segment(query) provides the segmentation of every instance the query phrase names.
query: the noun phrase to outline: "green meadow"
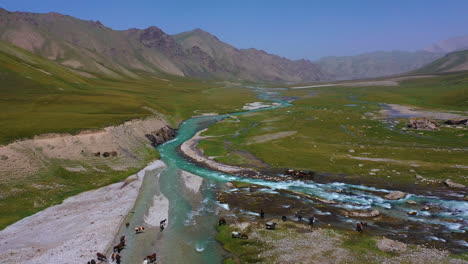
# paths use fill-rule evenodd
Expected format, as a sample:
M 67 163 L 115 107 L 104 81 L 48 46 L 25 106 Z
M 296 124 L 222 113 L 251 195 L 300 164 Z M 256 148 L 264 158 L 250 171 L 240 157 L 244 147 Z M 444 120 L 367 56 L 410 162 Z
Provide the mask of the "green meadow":
M 238 122 L 227 119 L 212 126 L 203 135 L 214 136 L 201 141 L 199 146 L 207 156 L 214 156 L 216 160 L 229 164 L 249 167 L 266 171 L 289 168 L 319 171 L 345 175 L 365 180 L 388 180 L 399 183 L 413 183 L 418 176 L 431 180 L 440 180 L 450 178 L 463 184 L 468 184 L 467 170 L 456 165 L 467 165 L 468 132 L 466 128 L 450 128 L 442 127 L 436 131 L 405 130 L 407 118 L 399 118 L 393 129 L 379 111 L 383 108 L 377 103 L 397 104 L 420 107 L 426 110 L 443 111 L 468 111 L 468 75 L 465 73 L 402 81 L 397 87 L 323 87 L 303 89 L 289 89 L 282 94 L 297 97 L 292 106 L 273 110 L 241 115 Z
M 255 95 L 251 90 L 224 82 L 206 81 L 168 76 L 158 72 L 153 75 L 141 72 L 135 72 L 139 78 L 131 79 L 107 79 L 101 76 L 89 78 L 81 76 L 91 73 L 77 73 L 52 62 L 7 44 L 0 42 L 0 140 L 0 145 L 5 145 L 13 141 L 47 133 L 77 133 L 83 130 L 91 130 L 119 124 L 131 119 L 156 115 L 164 117 L 175 129 L 181 121 L 192 116 L 207 113 L 226 113 L 235 111 L 248 102 L 256 101 Z M 8 175 L 0 175 L 0 229 L 20 219 L 50 206 L 61 202 L 66 198 L 88 190 L 94 189 L 120 181 L 142 168 L 150 161 L 159 157 L 155 149 L 144 148 L 134 153 L 138 158 L 137 165 L 122 172 L 111 168 L 111 162 L 99 164 L 91 164 L 77 160 L 44 160 L 44 169 L 33 175 L 16 175 L 10 180 Z M 73 172 L 65 169 L 67 167 L 82 167 L 86 170 Z

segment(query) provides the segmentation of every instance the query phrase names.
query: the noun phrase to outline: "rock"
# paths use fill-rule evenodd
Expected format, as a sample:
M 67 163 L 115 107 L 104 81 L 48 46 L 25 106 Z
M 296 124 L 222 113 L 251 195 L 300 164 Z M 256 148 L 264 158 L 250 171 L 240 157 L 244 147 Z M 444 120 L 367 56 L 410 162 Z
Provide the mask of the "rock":
M 464 200 L 464 201 L 468 201 L 468 195 L 465 195 Z
M 399 191 L 393 191 L 386 195 L 385 196 L 384 198 L 388 200 L 398 200 L 406 197 L 407 193 Z
M 7 160 L 8 158 L 8 156 L 4 155 L 0 155 L 0 160 Z
M 350 153 L 354 153 L 356 151 L 352 149 L 351 149 L 347 151 Z
M 463 119 L 465 120 L 448 120 L 444 122 L 444 124 L 449 125 L 468 125 L 468 119 Z
M 414 202 L 416 201 L 410 200 L 408 201 L 407 202 L 407 203 L 413 205 L 418 203 Z
M 415 211 L 411 211 L 406 213 L 411 216 L 417 215 L 417 212 Z
M 365 218 L 372 217 L 376 217 L 380 215 L 380 211 L 375 209 L 371 211 L 355 211 L 345 212 L 345 215 L 349 217 L 361 217 Z
M 456 183 L 451 180 L 452 179 L 446 179 L 448 180 L 443 181 L 444 184 L 449 187 L 456 188 L 463 188 L 466 187 L 462 184 Z
M 224 185 L 226 185 L 226 187 L 231 188 L 235 188 L 235 186 L 232 182 L 228 182 Z
M 377 247 L 382 251 L 389 253 L 396 253 L 403 252 L 407 250 L 407 245 L 404 243 L 389 239 L 385 238 L 383 238 L 377 242 Z
M 427 206 L 425 206 L 421 209 L 424 211 L 426 211 L 430 210 L 430 207 L 426 205 Z
M 426 118 L 417 119 L 411 118 L 413 119 L 410 119 L 407 125 L 408 128 L 411 128 L 421 130 L 434 130 L 438 128 L 438 124 L 431 120 Z

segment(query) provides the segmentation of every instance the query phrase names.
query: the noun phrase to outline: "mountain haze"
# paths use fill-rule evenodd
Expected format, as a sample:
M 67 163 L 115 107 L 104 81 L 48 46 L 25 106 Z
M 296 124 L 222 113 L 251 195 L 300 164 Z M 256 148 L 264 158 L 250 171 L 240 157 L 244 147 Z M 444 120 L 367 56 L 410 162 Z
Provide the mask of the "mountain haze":
M 312 82 L 324 80 L 328 78 L 318 66 L 307 60 L 294 61 L 254 49 L 237 49 L 219 40 L 210 34 L 199 29 L 171 36 L 154 26 L 144 29 L 112 30 L 98 21 L 85 21 L 70 16 L 54 13 L 41 14 L 21 12 L 10 12 L 0 8 L 0 39 L 61 64 L 83 75 L 90 76 L 101 76 L 113 78 L 121 78 L 126 77 L 137 78 L 140 71 L 152 74 L 167 74 L 192 77 L 275 82 Z
M 333 76 L 337 80 L 341 80 L 362 79 L 378 77 L 396 75 L 405 73 L 414 70 L 443 56 L 443 53 L 436 53 L 425 51 L 408 52 L 406 51 L 378 51 L 354 56 L 334 56 L 322 58 L 315 62 L 322 68 L 322 70 L 326 73 Z
M 468 71 L 468 50 L 458 51 L 452 52 L 437 60 L 424 66 L 414 72 L 419 73 L 429 74 L 436 73 L 455 72 L 464 71 Z

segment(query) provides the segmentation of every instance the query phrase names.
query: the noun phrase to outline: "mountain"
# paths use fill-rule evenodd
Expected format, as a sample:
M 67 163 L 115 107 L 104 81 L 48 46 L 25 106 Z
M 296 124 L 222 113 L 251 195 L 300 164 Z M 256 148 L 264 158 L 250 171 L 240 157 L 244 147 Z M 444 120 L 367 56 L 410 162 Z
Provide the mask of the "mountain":
M 154 26 L 144 29 L 112 30 L 98 21 L 86 21 L 54 12 L 45 14 L 21 12 L 10 12 L 0 8 L 0 39 L 69 68 L 82 75 L 95 77 L 116 78 L 138 78 L 138 73 L 165 74 L 202 78 L 213 78 L 237 80 L 276 82 L 314 82 L 324 80 L 328 78 L 315 63 L 305 60 L 294 61 L 259 50 L 253 49 L 237 49 L 221 41 L 214 36 L 199 29 L 171 36 Z
M 426 50 L 430 52 L 441 53 L 449 53 L 455 51 L 463 50 L 467 50 L 468 48 L 468 35 L 464 35 L 466 36 L 460 36 L 447 39 L 439 42 L 425 49 Z
M 334 79 L 339 80 L 364 79 L 401 74 L 414 70 L 443 56 L 443 54 L 424 51 L 409 52 L 405 51 L 378 51 L 354 56 L 347 56 L 325 57 L 320 59 L 316 62 L 326 74 L 334 76 Z
M 437 60 L 424 66 L 419 69 L 414 72 L 416 73 L 430 74 L 434 73 L 453 72 L 464 71 L 468 71 L 468 50 L 458 51 L 452 52 Z

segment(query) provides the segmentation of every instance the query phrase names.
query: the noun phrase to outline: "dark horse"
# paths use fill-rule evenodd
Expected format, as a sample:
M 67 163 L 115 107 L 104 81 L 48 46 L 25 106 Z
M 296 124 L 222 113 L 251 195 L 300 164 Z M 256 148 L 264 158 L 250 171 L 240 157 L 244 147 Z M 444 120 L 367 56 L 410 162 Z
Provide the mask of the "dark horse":
M 125 246 L 125 242 L 122 242 L 122 241 L 116 246 L 114 246 L 113 251 L 113 252 L 117 252 L 119 253 L 123 250 Z
M 153 255 L 147 256 L 147 259 L 150 264 L 151 263 L 155 262 L 156 260 L 156 255 L 157 257 L 156 253 L 151 254 Z
M 107 260 L 106 256 L 101 253 L 99 253 L 95 254 L 97 255 L 97 259 L 101 261 L 107 261 Z
M 219 226 L 224 225 L 226 225 L 226 221 L 224 217 L 221 217 L 218 222 L 219 224 Z

